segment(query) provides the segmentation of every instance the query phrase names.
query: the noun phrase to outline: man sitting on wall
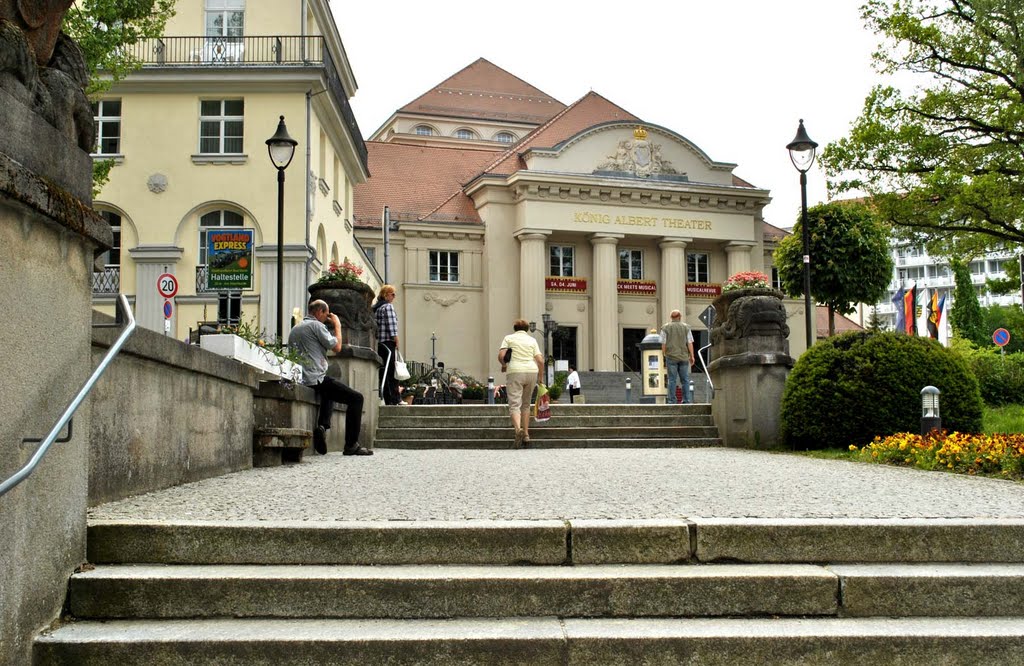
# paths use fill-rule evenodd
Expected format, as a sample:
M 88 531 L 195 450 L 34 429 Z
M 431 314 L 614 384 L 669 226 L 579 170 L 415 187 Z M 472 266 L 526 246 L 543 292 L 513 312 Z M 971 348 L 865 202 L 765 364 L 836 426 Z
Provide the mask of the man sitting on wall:
M 303 383 L 313 388 L 320 400 L 317 426 L 314 431 L 314 448 L 318 454 L 326 454 L 326 431 L 330 429 L 333 410 L 335 402 L 346 405 L 345 442 L 343 455 L 373 455 L 373 451 L 360 446 L 358 442 L 364 398 L 361 394 L 343 383 L 326 374 L 328 365 L 325 351 L 341 352 L 342 340 L 340 321 L 337 316 L 329 312 L 329 305 L 321 299 L 309 303 L 308 313 L 301 322 L 292 329 L 289 338 L 289 345 L 303 355 Z M 327 330 L 327 321 L 333 329 L 333 335 Z

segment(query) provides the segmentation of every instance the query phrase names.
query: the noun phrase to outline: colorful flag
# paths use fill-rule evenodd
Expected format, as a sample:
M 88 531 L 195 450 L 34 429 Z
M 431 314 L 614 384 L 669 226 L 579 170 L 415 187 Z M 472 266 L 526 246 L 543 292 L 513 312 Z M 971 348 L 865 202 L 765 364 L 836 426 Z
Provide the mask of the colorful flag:
M 926 313 L 927 315 L 926 327 L 928 336 L 934 339 L 938 340 L 938 327 L 940 315 L 940 309 L 938 301 L 938 294 L 937 290 L 932 290 L 931 297 L 927 301 Z
M 895 322 L 895 332 L 906 334 L 905 303 L 905 291 L 902 285 L 892 298 L 892 303 L 894 304 L 896 317 Z
M 946 295 L 945 293 L 939 303 L 939 315 L 937 322 L 939 330 L 938 337 L 939 342 L 944 346 L 949 347 L 948 307 L 946 301 Z
M 905 315 L 904 332 L 909 335 L 917 335 L 916 309 L 917 291 L 916 282 L 911 290 L 904 295 L 904 311 Z

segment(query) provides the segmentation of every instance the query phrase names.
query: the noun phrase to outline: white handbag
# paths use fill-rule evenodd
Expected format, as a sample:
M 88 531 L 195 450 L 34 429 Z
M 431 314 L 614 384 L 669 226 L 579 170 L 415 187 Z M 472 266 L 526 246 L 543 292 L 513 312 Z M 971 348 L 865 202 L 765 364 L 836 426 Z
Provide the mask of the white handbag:
M 399 351 L 396 350 L 395 364 L 394 371 L 394 376 L 397 381 L 403 381 L 411 378 L 411 374 Z

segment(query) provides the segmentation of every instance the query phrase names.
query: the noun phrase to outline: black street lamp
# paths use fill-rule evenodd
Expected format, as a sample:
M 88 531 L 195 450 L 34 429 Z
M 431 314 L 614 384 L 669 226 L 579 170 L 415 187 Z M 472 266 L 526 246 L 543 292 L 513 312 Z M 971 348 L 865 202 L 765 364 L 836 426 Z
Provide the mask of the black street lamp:
M 800 173 L 800 179 L 802 202 L 802 218 L 801 216 L 804 272 L 804 285 L 806 320 L 806 345 L 808 349 L 812 346 L 814 339 L 812 320 L 813 314 L 811 291 L 810 266 L 810 237 L 807 218 L 807 181 L 806 174 L 814 162 L 818 145 L 807 135 L 802 118 L 800 120 L 796 136 L 787 146 L 793 164 Z
M 266 140 L 269 155 L 272 162 L 278 171 L 278 213 L 277 236 L 277 315 L 276 340 L 278 344 L 283 344 L 283 287 L 284 283 L 283 274 L 284 196 L 285 170 L 292 160 L 298 142 L 289 136 L 282 114 L 276 133 L 272 137 Z
M 542 317 L 543 328 L 541 330 L 544 341 L 544 381 L 548 382 L 548 361 L 549 355 L 548 336 L 558 330 L 558 323 L 552 319 L 550 314 L 543 312 Z M 537 331 L 536 322 L 531 321 L 529 324 L 531 333 Z

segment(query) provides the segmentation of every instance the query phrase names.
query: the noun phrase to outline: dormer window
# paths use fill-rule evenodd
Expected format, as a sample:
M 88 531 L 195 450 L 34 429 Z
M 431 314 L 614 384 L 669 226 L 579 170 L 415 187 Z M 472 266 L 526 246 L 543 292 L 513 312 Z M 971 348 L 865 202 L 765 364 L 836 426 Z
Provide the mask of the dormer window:
M 416 135 L 423 136 L 433 136 L 434 133 L 432 128 L 428 126 L 424 125 L 420 125 L 415 127 L 414 132 Z
M 495 135 L 494 140 L 499 142 L 504 143 L 510 144 L 515 142 L 515 136 L 508 132 L 501 132 Z
M 455 133 L 455 137 L 459 139 L 466 140 L 471 140 L 475 138 L 475 134 L 471 130 L 467 129 L 458 129 Z

